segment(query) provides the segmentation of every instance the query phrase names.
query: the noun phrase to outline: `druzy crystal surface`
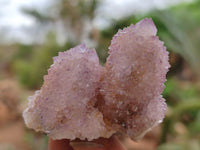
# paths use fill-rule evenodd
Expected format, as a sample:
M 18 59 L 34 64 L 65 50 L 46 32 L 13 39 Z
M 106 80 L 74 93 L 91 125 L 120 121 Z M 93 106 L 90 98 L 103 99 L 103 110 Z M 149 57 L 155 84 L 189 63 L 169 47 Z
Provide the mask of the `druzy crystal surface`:
M 108 126 L 104 122 L 102 113 L 96 108 L 94 106 L 97 100 L 96 95 L 100 82 L 100 77 L 102 68 L 99 64 L 99 60 L 96 54 L 95 50 L 91 50 L 87 49 L 84 45 L 80 45 L 74 48 L 73 48 L 68 51 L 60 53 L 58 57 L 54 57 L 54 63 L 48 71 L 48 75 L 44 77 L 44 84 L 39 92 L 38 90 L 33 97 L 29 97 L 29 107 L 24 111 L 23 115 L 25 119 L 27 126 L 36 130 L 37 131 L 42 131 L 46 133 L 54 139 L 64 139 L 62 138 L 73 139 L 77 138 L 83 139 L 87 138 L 89 140 L 95 139 L 101 136 L 108 137 L 112 135 L 114 131 Z
M 44 76 L 44 83 L 41 89 L 36 92 L 34 96 L 29 97 L 28 107 L 23 114 L 24 119 L 27 126 L 36 130 L 44 132 L 54 139 L 62 139 L 66 138 L 72 140 L 76 138 L 92 140 L 101 137 L 107 138 L 118 131 L 126 134 L 134 140 L 138 140 L 149 130 L 161 122 L 164 117 L 167 107 L 165 101 L 161 95 L 169 66 L 168 59 L 168 53 L 162 43 L 156 35 L 157 31 L 152 19 L 144 19 L 136 24 L 119 31 L 113 38 L 109 50 L 109 56 L 104 67 L 100 66 L 98 57 L 95 51 L 87 49 L 85 45 L 79 45 L 65 52 L 59 53 L 59 56 L 54 57 L 54 62 L 48 71 L 48 75 Z

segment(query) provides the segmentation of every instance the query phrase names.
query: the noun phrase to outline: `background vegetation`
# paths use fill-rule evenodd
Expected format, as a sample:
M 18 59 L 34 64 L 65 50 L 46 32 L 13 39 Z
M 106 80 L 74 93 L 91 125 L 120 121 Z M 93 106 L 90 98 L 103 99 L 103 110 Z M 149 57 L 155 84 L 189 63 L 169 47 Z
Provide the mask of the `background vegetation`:
M 160 150 L 200 150 L 200 62 L 200 1 L 196 0 L 191 3 L 183 3 L 161 10 L 153 10 L 149 12 L 141 14 L 134 14 L 118 19 L 109 19 L 110 25 L 103 29 L 99 29 L 92 24 L 94 20 L 97 7 L 101 5 L 101 1 L 95 0 L 90 1 L 84 0 L 60 0 L 57 1 L 41 12 L 36 9 L 24 8 L 23 13 L 35 19 L 37 23 L 37 29 L 33 35 L 35 35 L 35 42 L 26 45 L 22 42 L 6 44 L 0 43 L 0 150 L 36 150 L 34 149 L 43 150 L 47 149 L 47 143 L 48 139 L 45 135 L 37 133 L 25 128 L 21 115 L 22 111 L 26 106 L 28 95 L 32 95 L 34 90 L 39 89 L 43 82 L 43 76 L 47 74 L 47 70 L 52 63 L 52 57 L 57 55 L 59 51 L 64 51 L 82 42 L 86 42 L 89 47 L 95 47 L 99 56 L 101 65 L 105 62 L 109 45 L 112 37 L 117 31 L 146 17 L 151 17 L 157 26 L 160 39 L 164 41 L 168 51 L 170 52 L 170 61 L 171 67 L 167 77 L 166 87 L 162 95 L 167 99 L 168 109 L 166 117 L 163 123 L 145 136 L 143 140 L 138 143 L 133 142 L 124 137 L 121 140 L 129 150 L 151 150 L 155 149 Z M 57 28 L 62 31 L 64 39 L 60 43 Z M 40 41 L 37 37 L 38 32 L 44 33 L 44 39 Z M 47 28 L 47 32 L 41 32 Z

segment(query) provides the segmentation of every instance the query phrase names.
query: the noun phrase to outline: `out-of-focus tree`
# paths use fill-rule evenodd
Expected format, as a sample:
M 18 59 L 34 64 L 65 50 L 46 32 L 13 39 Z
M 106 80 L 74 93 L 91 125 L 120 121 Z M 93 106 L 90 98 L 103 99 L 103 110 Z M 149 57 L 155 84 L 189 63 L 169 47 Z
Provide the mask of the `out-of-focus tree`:
M 95 9 L 96 9 L 99 2 L 98 0 L 91 0 L 93 1 L 87 0 L 72 0 L 74 1 L 68 0 L 62 0 L 58 1 L 58 11 L 59 19 L 63 22 L 64 28 L 70 37 L 71 38 L 73 38 L 76 42 L 80 43 L 81 42 L 86 38 L 90 38 L 90 35 L 93 27 L 92 24 L 92 20 L 94 19 L 95 13 Z
M 46 10 L 40 11 L 35 8 L 27 8 L 23 9 L 23 12 L 28 15 L 36 19 L 36 21 L 40 24 L 40 28 L 43 29 L 45 26 L 50 25 L 51 30 L 56 32 L 55 28 L 56 29 L 58 29 L 62 31 L 62 33 L 67 33 L 63 36 L 65 36 L 67 41 L 69 42 L 78 43 L 83 42 L 87 40 L 92 40 L 90 37 L 93 27 L 92 22 L 94 18 L 95 15 L 95 11 L 99 3 L 99 0 L 72 0 L 74 1 L 68 0 L 60 0 L 56 1 L 50 1 L 50 5 L 47 6 L 49 7 L 43 8 Z

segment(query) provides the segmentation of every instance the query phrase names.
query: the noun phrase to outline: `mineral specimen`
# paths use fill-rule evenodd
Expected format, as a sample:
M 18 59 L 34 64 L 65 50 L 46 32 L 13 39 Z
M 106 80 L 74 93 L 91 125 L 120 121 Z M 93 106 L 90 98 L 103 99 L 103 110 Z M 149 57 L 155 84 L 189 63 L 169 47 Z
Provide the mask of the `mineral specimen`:
M 29 108 L 26 109 L 23 114 L 27 126 L 36 130 L 37 131 L 42 131 L 48 134 L 51 138 L 56 139 L 64 139 L 62 138 L 73 139 L 78 138 L 83 139 L 87 138 L 89 140 L 95 139 L 99 137 L 110 137 L 114 132 L 111 128 L 104 123 L 102 113 L 97 110 L 94 106 L 97 100 L 96 95 L 99 87 L 102 68 L 99 64 L 98 56 L 96 54 L 95 50 L 90 50 L 85 47 L 85 45 L 80 45 L 74 48 L 73 48 L 66 52 L 60 53 L 58 57 L 54 57 L 54 63 L 48 71 L 48 75 L 44 77 L 44 84 L 39 92 L 38 90 L 35 95 L 29 98 Z
M 54 139 L 62 139 L 66 138 L 72 140 L 76 138 L 92 140 L 101 137 L 108 138 L 117 131 L 122 132 L 130 136 L 133 140 L 137 140 L 143 136 L 146 132 L 156 125 L 161 122 L 164 117 L 167 107 L 164 100 L 161 95 L 162 91 L 164 87 L 165 77 L 169 67 L 168 58 L 168 53 L 160 40 L 156 35 L 157 29 L 151 19 L 144 19 L 136 24 L 119 31 L 113 38 L 109 50 L 109 55 L 105 67 L 101 67 L 95 50 L 89 50 L 83 44 L 64 52 L 58 54 L 60 55 L 54 58 L 54 63 L 48 71 L 48 75 L 44 76 L 44 84 L 39 92 L 38 90 L 34 96 L 29 97 L 28 107 L 23 114 L 24 119 L 27 126 L 36 130 L 44 132 Z
M 103 113 L 105 119 L 112 125 L 129 135 L 132 139 L 137 140 L 148 130 L 162 121 L 167 107 L 161 95 L 164 87 L 165 77 L 169 67 L 168 60 L 168 52 L 156 35 L 157 30 L 151 19 L 145 19 L 133 26 L 133 25 L 120 31 L 114 36 L 110 47 L 109 56 L 105 68 L 105 72 L 102 79 L 100 92 L 104 100 L 98 109 Z

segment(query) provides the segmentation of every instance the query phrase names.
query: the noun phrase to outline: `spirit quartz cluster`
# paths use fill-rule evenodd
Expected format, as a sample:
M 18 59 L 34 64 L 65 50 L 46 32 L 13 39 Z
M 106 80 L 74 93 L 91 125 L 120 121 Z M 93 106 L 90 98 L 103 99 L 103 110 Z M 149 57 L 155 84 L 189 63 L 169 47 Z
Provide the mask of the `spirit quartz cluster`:
M 99 59 L 94 49 L 90 50 L 83 44 L 77 46 L 65 52 L 60 52 L 58 56 L 53 58 L 54 62 L 48 71 L 48 75 L 44 75 L 44 83 L 41 89 L 35 92 L 35 95 L 29 97 L 28 108 L 22 113 L 26 124 L 29 128 L 46 133 L 53 139 L 74 139 L 78 138 L 82 140 L 86 139 L 91 140 L 101 137 L 108 138 L 117 132 L 124 133 L 134 140 L 138 140 L 148 131 L 153 127 L 160 123 L 164 117 L 167 107 L 165 101 L 161 95 L 164 88 L 164 84 L 169 66 L 168 59 L 168 53 L 162 43 L 156 35 L 157 31 L 152 19 L 144 19 L 136 24 L 119 31 L 113 38 L 109 50 L 109 55 L 104 68 L 99 63 Z

